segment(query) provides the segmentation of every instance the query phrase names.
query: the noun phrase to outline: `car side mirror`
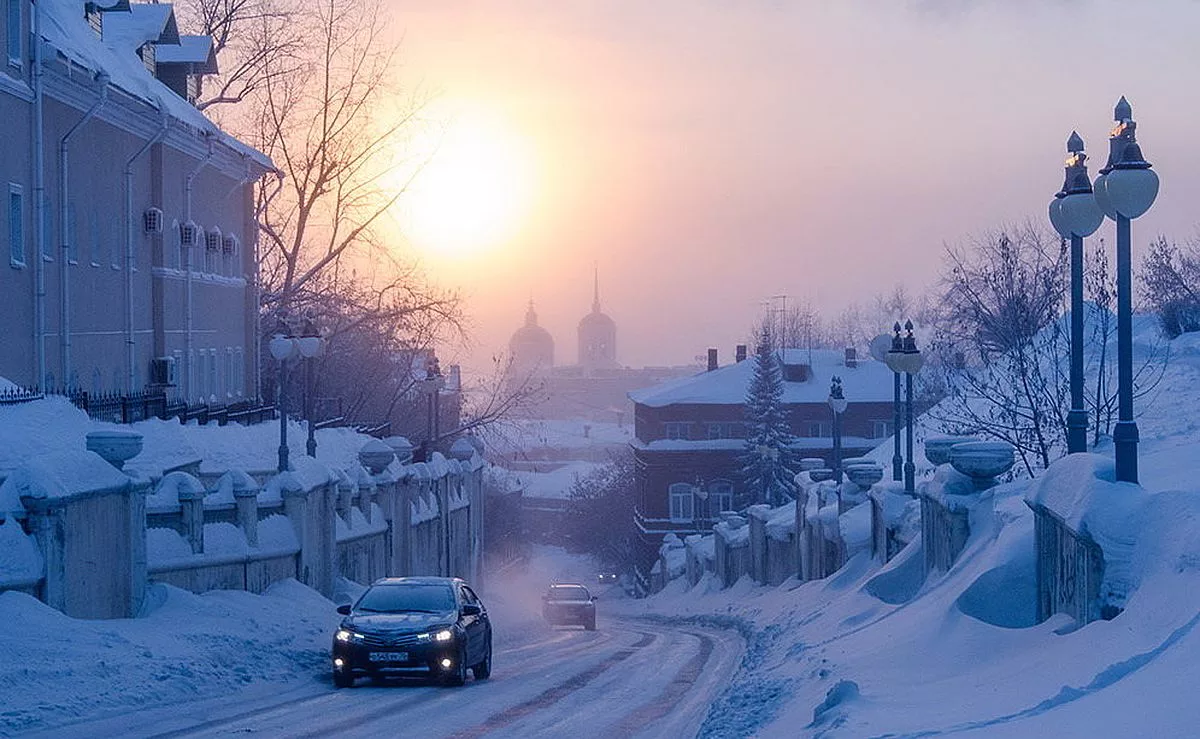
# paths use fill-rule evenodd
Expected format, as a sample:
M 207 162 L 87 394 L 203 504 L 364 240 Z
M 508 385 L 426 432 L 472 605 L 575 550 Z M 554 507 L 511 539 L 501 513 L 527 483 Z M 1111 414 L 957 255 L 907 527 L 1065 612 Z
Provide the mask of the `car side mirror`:
M 343 615 L 350 615 L 352 606 L 349 604 L 344 604 L 338 606 L 336 610 L 338 614 Z
M 466 604 L 462 606 L 461 613 L 465 616 L 477 616 L 482 613 L 482 609 L 480 605 L 474 604 Z

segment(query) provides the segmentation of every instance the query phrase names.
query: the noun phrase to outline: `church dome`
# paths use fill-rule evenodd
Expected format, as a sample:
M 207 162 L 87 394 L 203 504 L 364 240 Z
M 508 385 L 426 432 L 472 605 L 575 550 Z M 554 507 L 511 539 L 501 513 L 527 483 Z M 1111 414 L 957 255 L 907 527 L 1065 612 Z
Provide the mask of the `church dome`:
M 531 299 L 526 313 L 525 324 L 512 335 L 509 344 L 513 368 L 518 371 L 526 372 L 538 369 L 545 369 L 553 366 L 554 340 L 548 331 L 537 324 L 537 316 Z
M 595 284 L 592 311 L 581 319 L 578 325 L 578 364 L 586 368 L 617 368 L 615 347 L 616 339 L 616 325 L 612 318 L 601 311 L 597 274 Z

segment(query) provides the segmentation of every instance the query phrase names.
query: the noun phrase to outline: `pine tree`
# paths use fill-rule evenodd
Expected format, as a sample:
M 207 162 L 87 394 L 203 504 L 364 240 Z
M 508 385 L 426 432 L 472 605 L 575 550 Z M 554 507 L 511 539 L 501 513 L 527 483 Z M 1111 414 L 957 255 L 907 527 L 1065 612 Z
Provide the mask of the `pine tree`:
M 794 452 L 790 445 L 793 440 L 782 402 L 784 387 L 782 367 L 774 350 L 768 331 L 763 330 L 758 337 L 753 377 L 748 388 L 745 406 L 748 432 L 745 451 L 741 454 L 742 474 L 749 502 L 781 505 L 796 496 L 794 479 L 797 469 Z

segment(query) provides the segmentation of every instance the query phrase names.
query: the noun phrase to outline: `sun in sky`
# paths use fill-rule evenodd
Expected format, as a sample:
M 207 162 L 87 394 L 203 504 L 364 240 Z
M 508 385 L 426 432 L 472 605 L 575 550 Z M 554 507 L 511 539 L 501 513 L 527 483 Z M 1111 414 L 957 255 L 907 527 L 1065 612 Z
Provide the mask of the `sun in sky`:
M 401 223 L 408 239 L 420 250 L 441 256 L 468 256 L 497 247 L 513 238 L 523 224 L 530 210 L 534 187 L 534 171 L 532 151 L 525 138 L 495 112 L 468 105 L 446 106 L 433 111 L 433 124 L 414 137 L 406 157 L 415 162 L 402 203 Z

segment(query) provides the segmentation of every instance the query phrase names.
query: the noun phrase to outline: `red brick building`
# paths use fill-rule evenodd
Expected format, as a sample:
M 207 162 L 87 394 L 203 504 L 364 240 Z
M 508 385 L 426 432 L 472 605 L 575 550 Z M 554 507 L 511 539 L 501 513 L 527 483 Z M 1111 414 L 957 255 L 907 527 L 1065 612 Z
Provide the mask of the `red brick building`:
M 665 533 L 675 532 L 681 535 L 708 530 L 720 510 L 728 510 L 743 491 L 738 456 L 746 449 L 745 396 L 754 371 L 754 357 L 628 394 L 634 403 L 635 439 L 631 442 L 636 462 L 637 506 L 633 516 L 648 552 L 655 552 Z M 833 376 L 841 377 L 848 406 L 841 419 L 843 458 L 859 456 L 876 447 L 892 434 L 894 376 L 884 363 L 870 360 L 857 361 L 836 350 L 782 350 L 781 355 L 785 381 L 783 400 L 799 457 L 820 457 L 832 464 L 832 412 L 827 402 Z M 697 485 L 706 493 L 696 496 Z

